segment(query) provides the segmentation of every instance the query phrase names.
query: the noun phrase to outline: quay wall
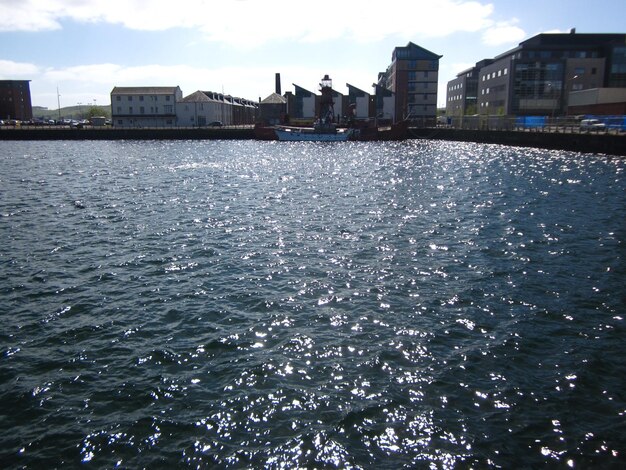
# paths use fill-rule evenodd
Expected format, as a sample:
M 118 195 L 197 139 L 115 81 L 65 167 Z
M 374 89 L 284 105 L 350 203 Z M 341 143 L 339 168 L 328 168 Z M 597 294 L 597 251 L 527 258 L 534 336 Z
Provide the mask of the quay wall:
M 601 153 L 613 155 L 626 156 L 626 135 L 622 134 L 598 132 L 581 133 L 575 132 L 562 133 L 556 132 L 519 131 L 499 131 L 444 128 L 409 128 L 409 138 L 413 138 L 498 144 L 522 147 L 544 148 L 548 149 L 573 151 L 587 153 Z
M 65 127 L 60 128 L 54 127 L 23 127 L 19 128 L 5 128 L 0 130 L 0 140 L 216 140 L 220 139 L 231 140 L 254 139 L 253 129 L 249 127 L 243 128 L 132 128 L 90 127 L 81 129 Z
M 575 133 L 473 130 L 448 128 L 409 128 L 407 138 L 412 139 L 427 139 L 484 143 L 574 151 L 586 153 L 601 153 L 613 155 L 626 156 L 626 135 L 609 133 Z M 247 140 L 256 138 L 252 127 L 241 128 L 86 128 L 82 129 L 64 128 L 38 128 L 34 127 L 10 128 L 5 127 L 0 130 L 0 140 L 218 140 Z

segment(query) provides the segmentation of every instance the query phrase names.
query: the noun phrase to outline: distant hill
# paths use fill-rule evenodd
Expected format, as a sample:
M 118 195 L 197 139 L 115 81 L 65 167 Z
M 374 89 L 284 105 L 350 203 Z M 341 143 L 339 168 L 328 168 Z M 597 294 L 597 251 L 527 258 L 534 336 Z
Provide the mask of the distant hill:
M 65 118 L 68 119 L 82 119 L 94 116 L 101 116 L 110 117 L 110 105 L 82 105 L 80 106 L 75 106 L 63 107 L 59 109 L 53 109 L 37 106 L 33 106 L 32 110 L 34 118 L 53 119 Z

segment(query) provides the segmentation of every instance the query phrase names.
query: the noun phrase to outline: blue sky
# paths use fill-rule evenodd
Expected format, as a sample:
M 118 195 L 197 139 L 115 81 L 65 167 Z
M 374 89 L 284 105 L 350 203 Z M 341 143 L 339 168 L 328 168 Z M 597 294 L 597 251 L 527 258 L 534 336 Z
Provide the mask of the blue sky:
M 185 96 L 197 90 L 219 91 L 253 100 L 266 97 L 274 91 L 274 73 L 281 72 L 282 91 L 294 91 L 293 83 L 316 93 L 320 77 L 329 73 L 338 92 L 347 93 L 346 82 L 370 93 L 379 73 L 390 64 L 393 48 L 413 42 L 441 56 L 438 104 L 445 104 L 445 84 L 459 72 L 484 58 L 493 57 L 542 32 L 566 32 L 575 27 L 578 33 L 626 33 L 626 0 L 499 0 L 495 1 L 435 0 L 345 0 L 333 2 L 274 0 L 21 0 L 0 0 L 0 79 L 31 79 L 32 105 L 57 109 L 57 87 L 62 107 L 79 104 L 109 104 L 113 86 L 180 86 Z

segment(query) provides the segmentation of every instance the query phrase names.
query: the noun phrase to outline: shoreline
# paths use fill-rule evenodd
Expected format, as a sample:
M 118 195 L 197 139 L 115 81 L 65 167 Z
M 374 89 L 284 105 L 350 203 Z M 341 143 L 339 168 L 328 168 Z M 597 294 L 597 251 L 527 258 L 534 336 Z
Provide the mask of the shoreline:
M 408 128 L 407 139 L 447 140 L 508 145 L 519 147 L 544 148 L 548 149 L 574 151 L 586 153 L 598 153 L 621 156 L 626 156 L 626 135 L 602 133 L 571 133 L 520 131 L 499 131 L 444 128 Z M 251 140 L 256 139 L 253 127 L 223 128 L 87 128 L 80 129 L 70 128 L 38 128 L 34 127 L 22 128 L 4 128 L 0 129 L 0 140 L 11 140 L 18 141 L 34 140 L 38 141 L 45 140 Z

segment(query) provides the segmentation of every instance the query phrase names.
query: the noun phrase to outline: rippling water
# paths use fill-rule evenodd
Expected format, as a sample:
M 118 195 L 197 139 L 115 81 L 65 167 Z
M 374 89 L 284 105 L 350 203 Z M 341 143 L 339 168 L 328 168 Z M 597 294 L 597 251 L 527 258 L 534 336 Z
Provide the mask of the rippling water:
M 111 467 L 426 468 L 479 467 L 618 467 L 626 456 L 625 274 L 626 196 L 625 161 L 611 157 L 473 144 L 430 142 L 328 144 L 259 142 L 0 142 L 1 321 L 0 340 L 0 461 L 5 468 L 48 468 L 70 466 Z

